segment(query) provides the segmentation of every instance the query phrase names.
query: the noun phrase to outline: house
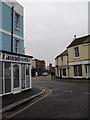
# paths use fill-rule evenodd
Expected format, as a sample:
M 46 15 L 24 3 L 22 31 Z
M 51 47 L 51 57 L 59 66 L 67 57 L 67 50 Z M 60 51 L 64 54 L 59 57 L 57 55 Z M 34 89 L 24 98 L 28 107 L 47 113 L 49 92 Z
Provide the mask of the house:
M 20 92 L 24 90 L 31 89 L 32 85 L 31 84 L 31 70 L 32 58 L 34 57 L 27 55 L 25 55 L 24 48 L 24 43 L 23 20 L 24 19 L 23 14 L 23 8 L 19 3 L 15 2 L 10 2 L 7 0 L 3 0 L 5 1 L 0 1 L 0 72 L 1 70 L 0 77 L 0 81 L 1 89 L 0 96 L 9 94 L 14 93 L 12 94 Z
M 45 65 L 45 61 L 44 60 L 34 59 L 32 61 L 32 76 L 39 76 L 43 75 L 43 71 L 44 73 L 46 69 Z
M 53 64 L 51 62 L 49 65 L 49 71 L 48 69 L 49 73 L 50 75 L 51 73 L 51 72 L 55 73 L 55 66 L 51 65 Z
M 63 78 L 61 77 L 65 78 L 68 77 L 68 51 L 66 50 L 63 52 L 55 58 L 56 62 L 56 77 L 58 77 Z
M 69 77 L 78 78 L 90 78 L 90 53 L 89 55 L 90 47 L 90 35 L 85 36 L 81 37 L 80 37 L 73 40 L 69 46 L 67 47 L 68 51 L 69 66 Z
M 62 76 L 63 77 L 65 77 L 65 74 L 67 78 L 90 78 L 90 57 L 89 53 L 90 49 L 90 35 L 88 35 L 86 36 L 81 37 L 77 38 L 76 37 L 75 35 L 73 41 L 69 44 L 66 51 L 64 51 L 65 55 L 63 57 L 63 53 L 58 56 L 55 58 L 56 64 L 56 76 L 58 77 Z M 62 70 L 63 66 L 64 67 L 63 71 L 64 70 L 63 72 Z M 64 76 L 63 75 L 64 72 Z

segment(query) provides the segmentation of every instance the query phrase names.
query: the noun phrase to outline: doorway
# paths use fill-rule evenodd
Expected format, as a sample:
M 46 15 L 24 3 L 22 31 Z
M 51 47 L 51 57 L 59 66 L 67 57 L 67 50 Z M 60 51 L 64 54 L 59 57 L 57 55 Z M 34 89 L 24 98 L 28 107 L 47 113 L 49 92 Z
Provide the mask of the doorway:
M 12 73 L 13 87 L 13 92 L 15 93 L 20 92 L 20 65 L 18 64 L 12 64 Z

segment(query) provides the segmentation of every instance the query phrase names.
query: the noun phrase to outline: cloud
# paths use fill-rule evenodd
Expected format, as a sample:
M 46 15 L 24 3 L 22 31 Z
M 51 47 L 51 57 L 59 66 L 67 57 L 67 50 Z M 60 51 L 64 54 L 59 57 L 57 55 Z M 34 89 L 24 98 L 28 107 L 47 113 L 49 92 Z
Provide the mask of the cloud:
M 73 37 L 74 33 L 75 34 L 78 36 L 82 36 L 82 22 L 83 24 L 83 35 L 87 34 L 89 32 L 87 31 L 88 25 L 88 4 L 86 3 L 77 3 L 79 2 L 72 3 L 66 2 L 68 3 L 52 2 L 33 2 L 29 3 L 25 2 L 23 5 L 25 10 L 25 16 L 24 14 L 25 24 L 25 39 L 26 53 L 28 53 L 34 55 L 34 57 L 47 60 L 46 61 L 48 65 L 50 61 L 54 64 L 54 58 L 64 50 L 65 50 L 65 47 L 72 41 Z

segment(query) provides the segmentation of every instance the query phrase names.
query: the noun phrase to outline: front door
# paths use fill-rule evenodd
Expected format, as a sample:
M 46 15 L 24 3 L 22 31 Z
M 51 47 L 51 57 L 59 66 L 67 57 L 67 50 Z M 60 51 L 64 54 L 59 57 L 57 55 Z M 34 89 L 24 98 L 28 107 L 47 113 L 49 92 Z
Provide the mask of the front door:
M 86 70 L 86 78 L 90 78 L 90 65 L 87 65 L 85 66 Z
M 62 70 L 60 68 L 60 78 L 62 78 Z
M 12 68 L 13 72 L 12 70 L 13 73 L 13 77 L 12 75 L 13 79 L 13 92 L 15 93 L 20 92 L 20 68 L 19 64 L 13 64 L 12 66 L 13 70 Z

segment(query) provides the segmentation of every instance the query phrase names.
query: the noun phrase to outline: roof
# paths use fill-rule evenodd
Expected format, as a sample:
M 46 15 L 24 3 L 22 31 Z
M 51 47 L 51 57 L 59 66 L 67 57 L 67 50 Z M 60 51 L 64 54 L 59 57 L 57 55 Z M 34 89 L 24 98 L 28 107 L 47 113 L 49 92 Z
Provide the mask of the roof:
M 68 51 L 66 50 L 63 52 L 54 59 L 58 59 L 56 58 L 64 56 L 68 55 Z
M 35 59 L 32 60 L 35 61 L 44 62 L 45 64 L 45 60 L 40 60 L 35 58 Z
M 82 44 L 89 43 L 90 43 L 90 35 L 86 35 L 88 36 L 85 36 L 77 38 L 71 42 L 67 48 L 71 47 Z

